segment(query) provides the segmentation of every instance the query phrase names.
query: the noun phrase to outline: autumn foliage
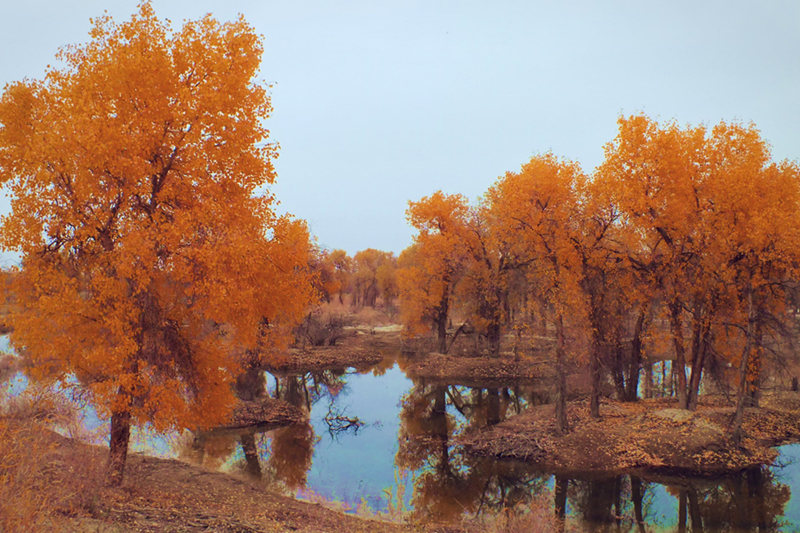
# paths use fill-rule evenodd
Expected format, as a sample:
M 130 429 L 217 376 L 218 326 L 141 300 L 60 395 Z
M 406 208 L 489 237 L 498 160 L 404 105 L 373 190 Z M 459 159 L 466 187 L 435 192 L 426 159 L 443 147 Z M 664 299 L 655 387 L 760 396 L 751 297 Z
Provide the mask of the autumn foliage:
M 619 118 L 619 135 L 605 147 L 605 161 L 590 175 L 576 164 L 549 154 L 534 157 L 517 171 L 502 175 L 474 206 L 461 197 L 438 193 L 409 204 L 407 216 L 416 233 L 414 244 L 402 253 L 399 272 L 401 315 L 409 335 L 433 330 L 440 352 L 450 349 L 445 339 L 459 332 L 442 326 L 455 319 L 476 329 L 490 354 L 499 355 L 504 334 L 525 332 L 534 344 L 534 332 L 550 339 L 557 377 L 556 414 L 559 429 L 566 430 L 564 366 L 588 366 L 592 392 L 590 405 L 593 416 L 599 416 L 599 399 L 605 383 L 611 383 L 619 399 L 636 400 L 643 371 L 645 395 L 652 393 L 653 363 L 670 359 L 673 389 L 682 408 L 696 409 L 703 370 L 714 369 L 716 380 L 737 390 L 739 403 L 733 427 L 738 433 L 743 405 L 756 404 L 764 359 L 788 332 L 787 304 L 794 296 L 800 258 L 800 170 L 794 162 L 773 163 L 767 146 L 754 126 L 721 123 L 712 128 L 661 124 L 642 115 Z M 721 369 L 738 368 L 737 378 Z
M 12 213 L 4 218 L 0 238 L 4 249 L 18 251 L 23 257 L 13 288 L 17 299 L 12 344 L 32 361 L 31 376 L 52 383 L 74 376 L 101 412 L 111 416 L 111 483 L 121 482 L 130 424 L 150 424 L 156 429 L 207 427 L 226 419 L 234 402 L 231 385 L 244 364 L 287 344 L 312 295 L 308 274 L 309 237 L 304 223 L 274 214 L 272 196 L 263 189 L 275 179 L 271 162 L 276 152 L 263 122 L 271 110 L 266 88 L 254 81 L 262 50 L 261 40 L 243 19 L 221 24 L 209 16 L 175 29 L 157 18 L 148 2 L 129 21 L 119 24 L 105 16 L 94 21 L 89 43 L 62 49 L 58 57 L 63 67 L 49 69 L 43 80 L 27 80 L 8 85 L 0 101 L 0 180 L 12 196 Z

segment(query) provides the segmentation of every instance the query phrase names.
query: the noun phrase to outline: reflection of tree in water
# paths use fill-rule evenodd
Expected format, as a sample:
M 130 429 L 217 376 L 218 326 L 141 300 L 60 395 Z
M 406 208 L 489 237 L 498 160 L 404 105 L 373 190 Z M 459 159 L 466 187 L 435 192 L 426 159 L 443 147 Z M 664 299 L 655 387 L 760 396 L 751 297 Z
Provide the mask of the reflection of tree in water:
M 307 472 L 310 467 L 313 454 L 314 432 L 310 424 L 306 422 L 275 429 L 267 433 L 256 428 L 239 433 L 239 441 L 245 459 L 244 471 L 253 477 L 261 479 L 266 478 L 282 482 L 288 489 L 295 489 L 305 485 Z M 275 396 L 298 408 L 308 411 L 311 405 L 310 394 L 308 390 L 306 376 L 285 376 L 276 378 Z M 245 398 L 257 400 L 265 397 L 267 393 L 265 376 L 262 371 L 259 379 L 249 380 L 253 388 L 246 391 L 240 391 L 240 398 L 244 394 Z
M 305 486 L 307 474 L 311 466 L 315 437 L 313 429 L 309 423 L 304 424 L 297 424 L 278 429 L 271 433 L 270 452 L 267 461 L 268 468 L 274 477 L 279 480 L 290 489 L 295 489 Z
M 463 454 L 460 448 L 451 444 L 454 434 L 469 427 L 481 427 L 504 420 L 507 414 L 519 412 L 521 405 L 518 392 L 503 388 L 481 389 L 456 386 L 416 384 L 403 398 L 400 419 L 399 449 L 394 462 L 403 469 L 420 472 L 415 476 L 412 503 L 416 515 L 422 519 L 452 520 L 466 513 L 475 514 L 510 506 L 530 499 L 531 495 L 541 489 L 546 478 L 530 474 L 527 467 L 486 458 L 475 458 Z M 447 406 L 452 407 L 461 417 L 447 413 Z
M 264 477 L 267 473 L 271 479 L 280 480 L 289 490 L 305 486 L 313 455 L 313 448 L 316 437 L 312 426 L 307 422 L 275 429 L 269 432 L 267 438 L 261 433 L 259 446 L 254 446 L 243 434 L 240 441 L 246 460 L 246 471 L 258 477 Z M 302 409 L 308 414 L 317 402 L 325 400 L 329 401 L 329 413 L 336 410 L 332 407 L 337 397 L 344 388 L 346 375 L 344 371 L 326 371 L 276 377 L 274 392 L 274 397 Z M 345 431 L 351 427 L 358 427 L 360 423 L 357 418 L 341 415 L 336 419 L 332 418 L 326 419 L 332 432 L 338 430 Z M 266 472 L 261 471 L 260 464 L 265 466 Z M 338 422 L 339 426 L 333 426 Z
M 644 531 L 646 519 L 653 497 L 651 484 L 642 480 L 638 477 L 619 475 L 605 478 L 568 480 L 557 476 L 557 484 L 566 487 L 564 492 L 556 491 L 556 514 L 563 516 L 563 499 L 567 494 L 573 511 L 596 531 Z M 557 502 L 560 495 L 562 502 Z
M 339 434 L 352 430 L 356 433 L 363 424 L 358 417 L 348 415 L 345 410 L 336 406 L 336 399 L 345 388 L 347 371 L 341 370 L 327 370 L 322 372 L 307 373 L 301 376 L 290 376 L 276 379 L 276 398 L 281 398 L 295 405 L 299 406 L 298 402 L 304 401 L 308 413 L 318 401 L 325 400 L 329 403 L 326 415 L 322 419 L 328 427 L 328 432 L 333 439 Z
M 215 430 L 199 433 L 192 444 L 191 458 L 205 465 L 216 469 L 231 459 L 237 448 L 241 448 L 244 460 L 237 466 L 244 472 L 253 477 L 270 481 L 278 481 L 291 490 L 304 487 L 313 456 L 313 448 L 316 437 L 309 421 L 275 429 L 259 426 L 237 430 Z M 273 396 L 309 413 L 314 404 L 324 398 L 333 403 L 345 384 L 343 371 L 326 371 L 300 375 L 276 376 Z M 237 393 L 241 399 L 253 401 L 266 398 L 267 394 L 266 378 L 264 372 L 248 372 L 237 381 Z
M 790 489 L 776 480 L 773 473 L 766 467 L 762 466 L 748 469 L 738 475 L 727 477 L 710 485 L 700 483 L 668 488 L 678 499 L 679 510 L 678 517 L 678 531 L 720 530 L 774 532 L 784 530 L 778 519 L 790 498 Z
M 668 486 L 667 491 L 678 499 L 677 531 L 744 531 L 775 532 L 783 530 L 777 517 L 783 514 L 784 508 L 790 497 L 789 487 L 778 483 L 769 469 L 765 467 L 756 467 L 736 475 L 717 480 L 684 480 L 680 484 Z M 573 511 L 594 531 L 647 531 L 645 525 L 648 521 L 648 513 L 654 497 L 653 490 L 656 485 L 632 475 L 588 480 L 569 480 L 557 477 L 555 506 L 557 515 L 560 506 L 563 511 L 564 498 L 567 493 Z M 565 491 L 558 491 L 565 486 L 570 487 Z

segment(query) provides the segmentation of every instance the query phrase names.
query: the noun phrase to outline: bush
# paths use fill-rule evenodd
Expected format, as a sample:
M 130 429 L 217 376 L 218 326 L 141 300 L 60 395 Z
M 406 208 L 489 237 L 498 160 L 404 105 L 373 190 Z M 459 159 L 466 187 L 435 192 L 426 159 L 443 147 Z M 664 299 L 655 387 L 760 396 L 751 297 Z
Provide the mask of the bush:
M 338 340 L 346 336 L 346 327 L 351 325 L 351 320 L 343 315 L 323 312 L 320 310 L 316 310 L 308 314 L 304 320 L 296 330 L 295 335 L 299 343 L 303 345 L 308 344 L 312 346 L 334 346 Z

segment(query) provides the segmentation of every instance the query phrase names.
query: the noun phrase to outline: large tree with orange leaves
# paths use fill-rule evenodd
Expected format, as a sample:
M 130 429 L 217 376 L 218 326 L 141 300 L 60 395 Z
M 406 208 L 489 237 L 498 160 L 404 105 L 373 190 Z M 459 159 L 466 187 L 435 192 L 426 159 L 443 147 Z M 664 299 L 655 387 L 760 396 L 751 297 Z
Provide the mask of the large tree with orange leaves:
M 131 424 L 149 423 L 158 430 L 212 425 L 227 418 L 233 401 L 232 385 L 246 355 L 251 360 L 288 340 L 292 326 L 299 320 L 311 295 L 306 270 L 309 248 L 306 225 L 274 214 L 272 196 L 258 192 L 273 181 L 274 148 L 262 121 L 272 109 L 265 87 L 254 82 L 262 49 L 261 40 L 243 19 L 221 24 L 209 16 L 174 29 L 158 19 L 147 1 L 129 21 L 118 24 L 105 16 L 95 21 L 87 44 L 63 49 L 58 55 L 64 67 L 50 69 L 41 81 L 28 80 L 7 86 L 0 102 L 0 181 L 12 195 L 12 213 L 4 218 L 0 236 L 4 249 L 21 252 L 22 261 L 15 288 L 19 306 L 11 342 L 31 359 L 35 378 L 59 382 L 74 374 L 101 412 L 111 416 L 109 483 L 118 484 L 122 479 Z
M 797 164 L 771 162 L 768 147 L 754 126 L 721 123 L 710 130 L 702 126 L 682 128 L 673 122 L 663 125 L 642 115 L 620 118 L 618 135 L 606 148 L 606 159 L 597 172 L 597 182 L 621 212 L 628 243 L 627 254 L 648 293 L 665 303 L 674 352 L 674 370 L 680 407 L 693 409 L 697 406 L 702 374 L 712 354 L 740 367 L 739 416 L 746 396 L 748 379 L 754 391 L 758 378 L 764 334 L 777 333 L 775 326 L 782 314 L 788 283 L 797 278 L 798 223 L 800 184 Z M 687 380 L 686 365 L 691 364 L 691 374 Z
M 601 261 L 594 253 L 610 223 L 606 221 L 595 230 L 592 217 L 583 211 L 588 206 L 582 195 L 587 180 L 577 164 L 566 161 L 560 161 L 551 154 L 531 158 L 518 173 L 506 173 L 486 194 L 496 234 L 506 235 L 505 240 L 513 244 L 512 255 L 537 279 L 544 299 L 554 310 L 557 339 L 555 353 L 557 375 L 555 415 L 559 432 L 567 429 L 566 407 L 565 342 L 565 316 L 570 315 L 578 322 L 586 321 L 585 316 L 592 315 L 584 289 L 589 263 Z M 593 412 L 596 412 L 599 392 L 599 369 L 598 352 L 594 350 L 591 357 L 594 391 L 592 398 Z M 594 231 L 587 235 L 590 224 Z

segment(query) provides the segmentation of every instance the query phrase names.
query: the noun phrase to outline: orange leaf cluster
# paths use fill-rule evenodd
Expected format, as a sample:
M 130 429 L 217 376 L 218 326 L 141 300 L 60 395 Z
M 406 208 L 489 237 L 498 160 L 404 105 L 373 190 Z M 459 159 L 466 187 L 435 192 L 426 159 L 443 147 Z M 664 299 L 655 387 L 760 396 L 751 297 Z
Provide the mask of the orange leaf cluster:
M 313 294 L 308 277 L 309 236 L 305 223 L 273 213 L 274 200 L 263 188 L 274 181 L 272 160 L 276 153 L 263 123 L 272 108 L 265 87 L 254 82 L 262 50 L 261 39 L 243 19 L 223 24 L 208 16 L 175 29 L 157 18 L 146 1 L 129 21 L 119 24 L 106 17 L 95 20 L 89 43 L 64 49 L 58 54 L 65 67 L 49 70 L 43 80 L 28 80 L 7 86 L 0 102 L 0 181 L 12 195 L 12 213 L 3 219 L 0 241 L 5 249 L 20 251 L 23 260 L 14 284 L 19 311 L 14 316 L 13 344 L 33 362 L 31 374 L 43 380 L 62 380 L 74 374 L 103 413 L 129 412 L 136 423 L 152 423 L 156 429 L 207 426 L 224 420 L 234 399 L 230 388 L 248 351 L 266 356 L 289 341 Z

